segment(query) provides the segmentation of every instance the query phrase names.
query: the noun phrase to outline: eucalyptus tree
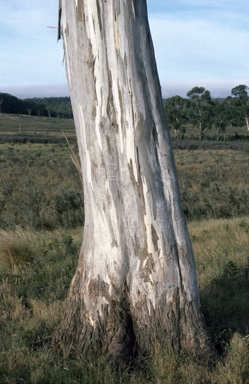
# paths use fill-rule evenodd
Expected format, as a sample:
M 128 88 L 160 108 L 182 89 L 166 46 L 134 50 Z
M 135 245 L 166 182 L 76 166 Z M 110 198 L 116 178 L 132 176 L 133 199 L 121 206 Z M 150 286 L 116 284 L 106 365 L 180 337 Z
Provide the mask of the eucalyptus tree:
M 170 130 L 172 127 L 174 130 L 175 138 L 181 137 L 182 134 L 184 134 L 185 128 L 185 124 L 188 120 L 187 115 L 187 104 L 188 100 L 185 99 L 178 95 L 176 95 L 165 100 L 165 111 L 167 122 Z
M 199 133 L 199 139 L 202 140 L 206 131 L 212 127 L 212 109 L 213 105 L 211 97 L 210 92 L 203 87 L 193 87 L 187 94 L 187 98 L 188 96 L 190 102 L 189 105 L 189 120 L 193 125 L 198 127 Z
M 64 311 L 65 315 L 56 337 L 58 344 L 82 355 L 103 354 L 117 360 L 131 355 L 136 350 L 149 354 L 164 348 L 186 349 L 200 356 L 210 356 L 211 350 L 201 315 L 195 264 L 191 243 L 183 213 L 170 139 L 166 126 L 160 87 L 147 15 L 146 0 L 79 0 L 75 1 L 61 0 L 61 33 L 63 37 L 68 81 L 72 104 L 82 169 L 85 205 L 85 221 L 83 241 L 77 268 L 71 284 Z
M 213 105 L 213 114 L 212 112 L 213 119 L 213 123 L 214 127 L 216 130 L 216 139 L 220 141 L 220 135 L 223 134 L 223 138 L 225 141 L 226 133 L 226 128 L 231 124 L 233 124 L 233 120 L 234 116 L 233 113 L 233 109 L 231 106 L 230 100 L 231 99 L 227 98 L 223 100 L 219 99 L 214 100 Z
M 16 97 L 10 94 L 6 93 L 1 93 L 0 91 L 0 113 L 8 113 L 12 114 L 23 113 L 23 102 Z
M 237 122 L 238 126 L 244 126 L 245 122 L 249 134 L 249 107 L 248 86 L 244 85 L 238 85 L 231 90 L 231 94 L 236 108 L 238 119 L 237 117 Z

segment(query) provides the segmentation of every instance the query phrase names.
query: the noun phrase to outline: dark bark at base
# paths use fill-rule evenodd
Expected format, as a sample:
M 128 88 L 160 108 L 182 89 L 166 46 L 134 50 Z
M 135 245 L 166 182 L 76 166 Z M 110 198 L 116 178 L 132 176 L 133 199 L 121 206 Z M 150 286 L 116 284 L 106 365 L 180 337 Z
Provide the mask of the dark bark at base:
M 130 307 L 126 285 L 122 288 L 119 301 L 113 300 L 108 304 L 103 305 L 101 309 L 102 314 L 94 327 L 90 323 L 87 310 L 84 303 L 80 298 L 80 293 L 82 277 L 80 272 L 77 271 L 66 303 L 65 314 L 54 340 L 54 345 L 57 350 L 61 350 L 65 356 L 74 355 L 92 357 L 103 356 L 115 363 L 122 364 L 130 362 L 138 353 L 144 356 L 152 356 L 163 350 L 186 351 L 205 361 L 215 360 L 216 355 L 215 351 L 207 337 L 203 319 L 197 306 L 193 303 L 189 303 L 181 297 L 181 305 L 179 291 L 172 305 L 167 304 L 166 298 L 162 298 L 155 308 L 148 308 L 146 301 L 140 301 L 134 309 Z
M 128 363 L 134 355 L 135 338 L 133 328 L 130 312 L 129 303 L 127 299 L 127 291 L 124 285 L 121 296 L 119 301 L 111 300 L 110 304 L 106 304 L 101 307 L 102 314 L 99 318 L 96 326 L 91 326 L 88 316 L 88 312 L 85 307 L 85 303 L 80 299 L 81 274 L 77 272 L 68 297 L 65 304 L 65 316 L 61 323 L 60 327 L 55 336 L 54 343 L 55 350 L 60 350 L 66 355 L 82 355 L 90 357 L 105 356 L 109 360 L 120 363 Z
M 216 352 L 207 336 L 203 317 L 196 303 L 184 301 L 185 302 L 180 304 L 180 297 L 172 304 L 168 306 L 166 299 L 162 297 L 156 308 L 150 308 L 150 316 L 146 313 L 137 305 L 135 309 L 135 316 L 136 320 L 133 324 L 137 343 L 141 352 L 148 354 L 156 354 L 158 350 L 162 351 L 172 350 L 177 352 L 184 351 L 194 355 L 202 360 L 209 361 L 215 359 Z M 185 293 L 181 293 L 182 297 L 181 302 Z M 179 291 L 175 294 L 179 296 Z

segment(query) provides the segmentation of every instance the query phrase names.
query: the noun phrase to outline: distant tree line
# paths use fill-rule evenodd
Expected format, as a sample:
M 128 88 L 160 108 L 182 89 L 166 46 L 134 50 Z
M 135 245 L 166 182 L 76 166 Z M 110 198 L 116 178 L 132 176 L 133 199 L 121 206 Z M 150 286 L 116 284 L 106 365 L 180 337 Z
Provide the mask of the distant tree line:
M 173 132 L 174 138 L 183 138 L 186 131 L 191 126 L 198 128 L 199 139 L 203 139 L 207 131 L 214 128 L 216 132 L 216 140 L 225 139 L 226 134 L 226 130 L 229 126 L 234 127 L 246 127 L 249 134 L 249 99 L 248 92 L 249 88 L 245 85 L 238 85 L 231 90 L 231 95 L 225 98 L 212 98 L 210 92 L 203 87 L 195 87 L 188 91 L 185 98 L 178 95 L 168 98 L 164 100 L 165 112 L 169 127 Z M 64 118 L 73 118 L 70 97 L 57 97 L 35 98 L 20 99 L 7 93 L 0 93 L 0 113 L 18 114 Z
M 202 140 L 206 132 L 212 128 L 215 128 L 216 132 L 216 139 L 220 140 L 221 138 L 225 139 L 226 130 L 229 126 L 236 127 L 246 127 L 249 134 L 249 104 L 248 87 L 245 85 L 238 85 L 231 90 L 231 95 L 225 98 L 220 98 L 212 99 L 210 92 L 203 87 L 194 87 L 186 94 L 187 99 L 177 95 L 169 98 L 164 101 L 165 111 L 169 127 L 174 131 L 174 138 L 183 138 L 186 130 L 189 125 L 196 127 L 198 130 L 199 139 Z
M 73 118 L 70 97 L 54 97 L 38 98 L 34 98 L 20 99 L 14 96 L 7 93 L 0 93 L 0 113 L 19 114 L 41 116 L 55 117 L 62 118 Z

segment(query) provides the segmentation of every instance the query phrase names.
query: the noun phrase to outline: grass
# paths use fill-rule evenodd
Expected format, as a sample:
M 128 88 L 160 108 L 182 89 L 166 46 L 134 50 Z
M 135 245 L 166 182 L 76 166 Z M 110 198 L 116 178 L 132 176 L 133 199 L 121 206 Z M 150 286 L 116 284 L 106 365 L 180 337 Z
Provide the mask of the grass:
M 71 159 L 71 148 L 74 153 L 78 153 L 72 120 L 41 117 L 0 114 L 0 170 L 1 174 L 0 197 L 0 228 L 13 229 L 17 225 L 37 229 L 53 229 L 63 226 L 71 227 L 83 224 L 84 214 L 80 176 Z M 249 214 L 249 178 L 248 157 L 249 151 L 248 142 L 233 141 L 229 142 L 177 140 L 174 143 L 174 150 L 185 214 L 188 220 L 234 217 Z M 63 131 L 69 140 L 70 148 L 67 143 Z
M 65 131 L 73 151 L 77 152 L 72 121 L 52 118 L 5 115 L 0 116 L 0 170 L 1 174 L 0 195 L 0 384 L 101 383 L 206 384 L 249 384 L 249 363 L 248 359 L 249 337 L 248 315 L 249 311 L 249 191 L 248 142 L 234 142 L 224 143 L 212 141 L 203 142 L 182 140 L 174 143 L 176 161 L 185 212 L 187 216 L 196 259 L 202 308 L 210 337 L 220 354 L 220 359 L 215 366 L 209 367 L 187 355 L 165 351 L 155 356 L 153 360 L 138 358 L 134 366 L 117 371 L 103 359 L 94 361 L 80 360 L 66 360 L 54 354 L 51 347 L 53 334 L 59 324 L 63 311 L 63 303 L 76 267 L 81 242 L 84 212 L 80 177 L 70 158 L 71 152 L 61 132 Z
M 234 217 L 249 213 L 249 176 L 248 161 L 249 157 L 247 151 L 226 149 L 190 150 L 176 150 L 174 151 L 183 203 L 184 210 L 188 220 L 193 220 L 207 218 L 219 218 Z
M 25 264 L 30 265 L 34 261 L 33 256 L 32 249 L 30 245 L 34 242 L 33 236 L 25 233 L 19 228 L 16 232 L 6 231 L 0 231 L 1 242 L 0 245 L 0 251 L 10 268 L 18 268 L 18 266 Z
M 0 144 L 0 170 L 1 174 L 0 195 L 0 227 L 13 230 L 16 225 L 37 229 L 53 229 L 63 226 L 71 227 L 83 224 L 84 212 L 82 197 L 82 192 L 80 176 L 71 159 L 71 152 L 64 138 L 64 144 L 16 143 L 11 143 Z M 249 182 L 248 151 L 237 149 L 220 149 L 198 150 L 178 149 L 174 151 L 185 213 L 188 220 L 235 217 L 241 215 L 249 214 Z M 77 146 L 72 144 L 73 151 L 77 153 Z
M 82 224 L 84 216 L 83 207 L 81 182 L 77 171 L 71 160 L 71 153 L 64 138 L 64 145 L 48 144 L 44 145 L 35 143 L 31 144 L 4 144 L 0 145 L 0 170 L 1 174 L 0 197 L 0 227 L 13 229 L 17 225 L 24 227 L 44 229 L 53 229 L 59 226 L 76 226 Z M 73 145 L 75 153 L 78 149 Z M 61 208 L 63 205 L 63 212 Z
M 248 131 L 246 125 L 241 127 L 234 127 L 230 124 L 226 129 L 225 135 L 221 132 L 219 132 L 219 142 L 225 141 L 248 140 Z M 183 125 L 185 126 L 184 139 L 192 139 L 200 141 L 199 140 L 199 132 L 198 125 L 194 126 L 191 124 L 186 123 L 188 124 Z M 217 141 L 217 130 L 215 126 L 212 126 L 211 128 L 204 132 L 204 137 L 205 141 Z M 175 138 L 175 134 L 173 130 L 170 129 L 170 132 L 173 138 Z
M 62 132 L 66 132 L 65 133 L 67 137 L 75 139 L 75 135 L 74 124 L 72 119 L 66 119 L 50 118 L 42 116 L 41 117 L 21 115 L 5 114 L 0 114 L 0 142 L 4 143 L 9 142 L 23 142 L 28 141 L 39 142 L 39 140 L 43 142 L 49 142 L 57 140 L 62 143 L 64 141 Z
M 193 246 L 196 256 L 201 296 L 202 307 L 213 342 L 222 354 L 227 343 L 236 331 L 245 336 L 249 334 L 249 325 L 248 321 L 249 307 L 249 255 L 248 251 L 249 247 L 249 223 L 248 218 L 243 219 L 238 218 L 230 221 L 229 220 L 207 221 L 200 226 L 196 223 L 192 223 L 191 228 Z
M 138 360 L 133 368 L 117 372 L 103 360 L 91 362 L 79 360 L 63 360 L 53 354 L 51 347 L 51 338 L 61 318 L 64 300 L 77 263 L 77 256 L 81 241 L 82 232 L 81 228 L 70 230 L 63 229 L 50 232 L 25 230 L 7 231 L 1 233 L 0 244 L 0 383 L 7 383 L 126 383 L 168 383 L 172 384 L 191 383 L 244 384 L 249 383 L 249 363 L 248 359 L 249 335 L 248 317 L 249 309 L 249 254 L 249 218 L 245 217 L 233 219 L 193 222 L 189 226 L 196 258 L 202 305 L 211 339 L 220 352 L 222 357 L 215 367 L 210 367 L 184 354 L 177 355 L 170 352 L 159 354 L 152 360 Z

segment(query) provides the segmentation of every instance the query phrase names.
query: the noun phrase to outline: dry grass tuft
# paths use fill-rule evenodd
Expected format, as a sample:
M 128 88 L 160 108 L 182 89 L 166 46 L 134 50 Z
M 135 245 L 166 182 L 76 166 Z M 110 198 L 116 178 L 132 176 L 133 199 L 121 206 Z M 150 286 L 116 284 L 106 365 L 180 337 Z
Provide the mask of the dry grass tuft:
M 17 269 L 23 265 L 29 265 L 33 263 L 35 259 L 34 255 L 35 239 L 31 232 L 25 231 L 25 232 L 20 228 L 18 228 L 14 231 L 10 231 L 0 230 L 0 257 L 6 262 L 11 269 Z

